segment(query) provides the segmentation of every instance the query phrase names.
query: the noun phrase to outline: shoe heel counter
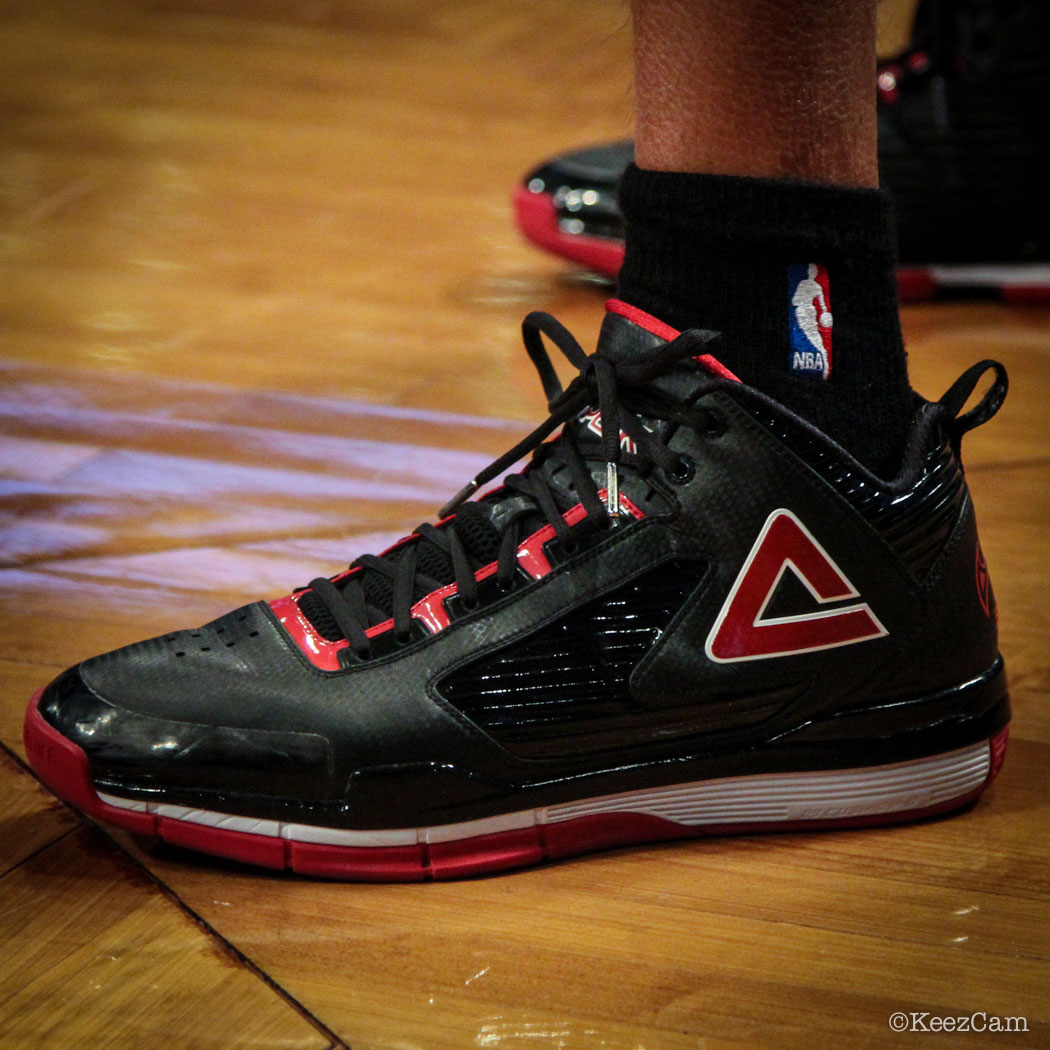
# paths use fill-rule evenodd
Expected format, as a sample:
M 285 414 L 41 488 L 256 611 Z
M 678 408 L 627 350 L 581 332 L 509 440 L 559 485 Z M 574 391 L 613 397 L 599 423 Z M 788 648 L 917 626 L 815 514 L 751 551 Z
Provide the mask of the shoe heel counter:
M 928 670 L 937 670 L 941 683 L 949 683 L 986 670 L 998 659 L 997 606 L 986 562 L 979 538 L 973 502 L 967 489 L 953 530 L 923 581 L 927 602 L 927 626 L 919 642 Z

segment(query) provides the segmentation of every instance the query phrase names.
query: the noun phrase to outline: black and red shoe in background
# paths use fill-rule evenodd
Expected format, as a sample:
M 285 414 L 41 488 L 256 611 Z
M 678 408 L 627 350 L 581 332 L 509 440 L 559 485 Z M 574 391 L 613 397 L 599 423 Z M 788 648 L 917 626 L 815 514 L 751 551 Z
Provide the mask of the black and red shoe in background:
M 904 53 L 880 63 L 877 79 L 880 181 L 894 199 L 898 217 L 900 298 L 913 301 L 948 296 L 999 296 L 1011 302 L 1050 302 L 1050 38 L 1050 5 L 1034 0 L 927 0 L 918 11 L 912 42 Z M 624 227 L 616 196 L 620 178 L 633 157 L 633 142 L 618 141 L 561 154 L 530 171 L 516 191 L 514 202 L 517 224 L 528 239 L 553 253 L 613 279 L 622 263 Z
M 615 299 L 609 305 L 597 351 L 589 356 L 550 315 L 529 314 L 523 335 L 550 402 L 550 418 L 460 492 L 438 517 L 386 551 L 276 599 L 249 604 L 197 629 L 179 630 L 81 662 L 32 697 L 24 737 L 33 768 L 56 793 L 92 818 L 185 847 L 273 868 L 346 879 L 421 880 L 497 871 L 614 846 L 719 833 L 855 827 L 910 820 L 959 809 L 979 796 L 999 771 L 1006 743 L 1010 704 L 997 640 L 995 604 L 959 456 L 964 433 L 993 416 L 1006 392 L 1005 373 L 994 361 L 973 366 L 937 403 L 915 397 L 911 435 L 894 477 L 877 477 L 803 419 L 735 378 L 718 360 L 718 337 L 703 331 L 680 332 Z M 564 390 L 547 354 L 552 341 L 577 373 Z M 989 368 L 995 379 L 974 409 L 960 410 Z M 485 489 L 530 451 L 529 465 Z

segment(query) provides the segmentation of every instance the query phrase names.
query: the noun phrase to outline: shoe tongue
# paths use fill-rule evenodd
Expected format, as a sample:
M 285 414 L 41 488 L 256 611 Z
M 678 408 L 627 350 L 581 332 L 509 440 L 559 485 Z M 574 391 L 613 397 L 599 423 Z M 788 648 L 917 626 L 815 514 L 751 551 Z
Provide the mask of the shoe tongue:
M 497 558 L 502 535 L 492 520 L 489 508 L 481 503 L 469 502 L 460 506 L 447 527 L 455 531 L 462 544 L 472 566 L 475 570 Z M 421 598 L 435 586 L 450 583 L 454 580 L 454 570 L 451 557 L 436 546 L 421 543 L 417 554 L 415 599 Z M 385 576 L 366 572 L 362 581 L 366 601 L 376 609 L 387 615 L 391 610 L 393 587 Z M 395 561 L 403 551 L 393 555 Z
M 455 529 L 474 568 L 497 559 L 506 520 L 532 505 L 529 498 L 499 490 L 476 501 L 460 505 L 449 527 Z M 610 300 L 598 339 L 597 354 L 617 363 L 652 352 L 681 334 L 657 318 L 618 300 Z M 445 553 L 425 543 L 420 546 L 417 564 L 417 599 L 429 588 L 427 582 L 452 582 L 455 576 L 451 560 Z M 376 622 L 390 614 L 393 587 L 387 576 L 366 570 L 360 578 L 366 601 Z M 580 500 L 573 488 L 571 472 L 556 457 L 550 457 L 540 468 L 558 505 L 566 509 Z M 696 368 L 673 368 L 651 381 L 653 386 L 677 397 L 686 397 L 709 377 Z M 588 458 L 601 456 L 601 420 L 597 411 L 585 411 L 578 419 L 565 425 L 574 429 L 578 445 Z M 322 601 L 310 590 L 300 600 L 300 609 L 324 637 L 334 640 L 342 636 Z M 537 509 L 534 516 L 526 517 L 526 524 L 540 527 L 544 519 Z M 388 556 L 395 561 L 403 552 L 396 549 Z M 659 421 L 642 420 L 656 428 Z M 712 372 L 722 367 L 712 367 L 702 360 Z
M 641 357 L 680 336 L 682 332 L 652 315 L 618 299 L 610 299 L 606 305 L 607 311 L 598 338 L 597 353 L 608 360 L 619 362 Z M 686 396 L 713 375 L 736 382 L 738 378 L 711 354 L 700 353 L 692 359 L 700 368 L 674 368 L 650 381 L 654 387 L 681 397 Z M 699 346 L 716 339 L 718 333 L 712 330 L 693 329 L 693 334 L 702 337 Z
M 470 502 L 461 506 L 448 527 L 456 530 L 474 570 L 497 559 L 502 534 L 492 520 L 491 508 L 484 504 Z M 454 568 L 450 557 L 432 545 L 421 543 L 417 558 L 417 573 L 415 599 L 421 598 L 436 584 L 451 583 L 454 579 Z M 366 570 L 359 579 L 373 622 L 380 622 L 392 614 L 393 587 L 391 581 L 384 575 Z M 342 634 L 324 603 L 314 592 L 308 590 L 299 601 L 300 610 L 322 637 L 332 641 L 340 639 Z M 391 552 L 390 556 L 394 561 L 404 553 L 403 549 Z
M 653 350 L 680 335 L 678 331 L 659 321 L 654 317 L 617 300 L 611 300 L 607 305 L 607 311 L 599 333 L 597 351 L 599 355 L 614 362 L 624 361 Z
M 452 524 L 471 559 L 479 566 L 487 564 L 497 558 L 502 540 L 502 534 L 499 528 L 493 523 L 490 508 L 483 503 L 467 502 L 458 508 Z
M 597 354 L 616 364 L 645 357 L 681 335 L 679 331 L 655 317 L 620 300 L 613 299 L 607 302 L 607 311 L 598 337 Z M 713 358 L 701 357 L 695 359 L 702 367 L 698 368 L 690 360 L 650 379 L 648 386 L 676 399 L 686 400 L 711 379 L 709 373 L 723 374 L 725 370 Z M 584 411 L 572 425 L 579 447 L 588 455 L 601 453 L 602 426 L 600 413 L 592 406 Z M 658 431 L 662 423 L 640 416 L 647 429 Z M 621 432 L 621 443 L 630 443 Z

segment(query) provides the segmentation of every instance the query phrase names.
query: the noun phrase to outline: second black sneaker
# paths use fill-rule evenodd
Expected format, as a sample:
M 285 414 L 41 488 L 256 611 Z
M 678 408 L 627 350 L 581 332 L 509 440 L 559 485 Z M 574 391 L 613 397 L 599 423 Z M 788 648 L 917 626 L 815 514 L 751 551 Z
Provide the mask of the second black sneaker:
M 719 363 L 712 333 L 676 331 L 626 304 L 612 301 L 596 353 L 588 356 L 553 317 L 532 313 L 524 323 L 525 342 L 549 398 L 551 417 L 462 491 L 440 515 L 389 550 L 278 599 L 247 605 L 197 629 L 179 630 L 90 659 L 68 670 L 31 700 L 24 735 L 32 766 L 53 790 L 93 818 L 200 851 L 314 875 L 353 879 L 420 880 L 495 871 L 617 845 L 725 832 L 849 827 L 914 819 L 960 808 L 975 799 L 997 775 L 1005 747 L 1010 704 L 996 638 L 996 609 L 959 456 L 963 435 L 996 412 L 1007 388 L 1001 365 L 975 365 L 936 403 L 916 398 L 913 429 L 897 476 L 877 478 L 800 417 L 741 383 Z M 544 339 L 556 344 L 578 374 L 563 390 Z M 975 408 L 962 415 L 963 404 L 988 368 L 995 380 Z M 531 463 L 491 492 L 477 493 L 531 450 Z
M 941 296 L 996 295 L 1013 302 L 1050 302 L 1050 119 L 1050 5 L 1032 0 L 945 0 L 920 6 L 911 44 L 904 53 L 880 63 L 877 80 L 880 181 L 895 199 L 900 243 L 899 289 L 903 300 L 921 300 Z M 623 259 L 623 219 L 616 200 L 619 181 L 633 158 L 633 142 L 619 141 L 573 151 L 552 158 L 528 173 L 516 192 L 514 204 L 518 227 L 536 245 L 614 279 Z

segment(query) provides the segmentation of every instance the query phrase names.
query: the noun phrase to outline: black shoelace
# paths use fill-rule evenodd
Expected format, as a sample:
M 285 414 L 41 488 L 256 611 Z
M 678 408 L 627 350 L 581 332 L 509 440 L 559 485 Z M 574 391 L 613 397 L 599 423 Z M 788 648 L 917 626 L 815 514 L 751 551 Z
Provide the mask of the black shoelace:
M 470 612 L 479 604 L 476 562 L 450 517 L 472 494 L 531 452 L 534 456 L 523 472 L 505 477 L 499 493 L 488 498 L 508 501 L 510 512 L 500 514 L 496 579 L 500 590 L 512 589 L 517 568 L 517 550 L 526 521 L 536 522 L 537 514 L 549 523 L 564 551 L 573 552 L 575 529 L 615 527 L 619 518 L 618 478 L 621 464 L 626 463 L 643 478 L 656 467 L 677 480 L 689 466 L 666 445 L 678 424 L 701 429 L 711 424 L 711 412 L 676 399 L 649 385 L 651 380 L 701 352 L 711 333 L 687 332 L 672 341 L 623 362 L 585 353 L 566 327 L 548 314 L 534 311 L 525 318 L 522 328 L 525 347 L 539 374 L 551 413 L 547 420 L 473 479 L 439 513 L 440 525 L 424 524 L 385 556 L 363 555 L 351 565 L 351 573 L 337 584 L 324 577 L 308 584 L 354 653 L 363 660 L 370 656 L 370 598 L 378 589 L 390 597 L 379 611 L 392 620 L 396 639 L 403 644 L 411 640 L 412 608 L 419 595 L 454 581 L 462 608 Z M 568 427 L 552 442 L 547 437 L 591 407 L 601 413 L 601 453 L 606 465 L 606 499 L 604 503 L 574 428 Z M 573 489 L 585 509 L 585 518 L 572 527 L 567 523 L 552 487 L 539 467 L 550 458 L 568 467 Z M 564 389 L 542 337 L 547 336 L 579 373 Z M 432 577 L 426 567 L 451 563 L 452 580 Z M 367 587 L 368 574 L 378 574 L 380 587 Z M 631 451 L 625 451 L 621 434 L 631 440 Z M 642 420 L 662 422 L 651 431 Z

